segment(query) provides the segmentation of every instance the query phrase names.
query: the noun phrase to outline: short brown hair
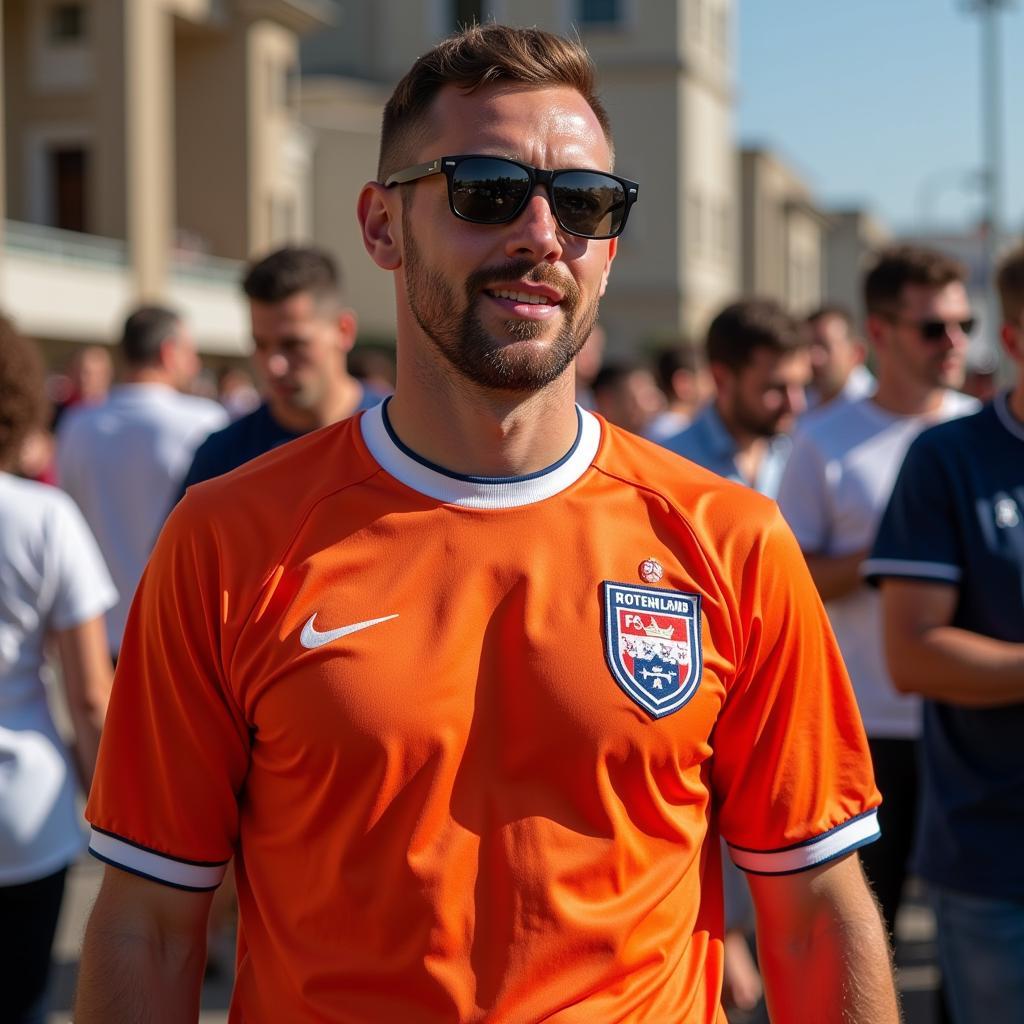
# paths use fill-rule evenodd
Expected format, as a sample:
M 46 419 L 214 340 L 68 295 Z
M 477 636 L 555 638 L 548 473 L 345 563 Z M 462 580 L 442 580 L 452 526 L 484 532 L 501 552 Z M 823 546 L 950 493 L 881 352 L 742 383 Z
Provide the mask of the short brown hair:
M 736 302 L 724 308 L 709 325 L 706 344 L 708 362 L 723 365 L 737 373 L 750 363 L 756 350 L 763 348 L 781 355 L 799 351 L 807 348 L 807 343 L 795 319 L 773 299 L 753 298 Z
M 396 87 L 385 107 L 383 116 L 378 174 L 380 182 L 413 160 L 413 155 L 430 134 L 426 116 L 438 92 L 446 85 L 455 85 L 468 94 L 493 83 L 504 82 L 540 87 L 564 86 L 577 90 L 590 105 L 611 147 L 611 131 L 607 112 L 596 94 L 594 67 L 587 52 L 580 44 L 537 28 L 516 28 L 494 24 L 472 26 L 446 39 L 418 58 Z
M 33 429 L 43 424 L 47 406 L 44 390 L 44 371 L 41 357 L 35 344 L 21 336 L 7 319 L 0 315 L 0 466 L 8 468 L 15 464 L 23 441 Z
M 996 283 L 1000 299 L 1003 320 L 1008 323 L 1019 324 L 1024 314 L 1024 244 L 1005 256 L 998 266 L 996 277 Z
M 267 303 L 278 303 L 304 291 L 310 293 L 318 305 L 340 301 L 341 277 L 337 263 L 327 251 L 315 246 L 286 246 L 253 261 L 247 267 L 242 283 L 243 292 L 250 299 Z
M 965 282 L 967 275 L 966 268 L 957 260 L 939 251 L 912 245 L 902 245 L 883 250 L 864 279 L 864 295 L 865 307 L 869 315 L 889 315 L 899 306 L 904 288 L 910 284 L 938 289 L 955 282 Z

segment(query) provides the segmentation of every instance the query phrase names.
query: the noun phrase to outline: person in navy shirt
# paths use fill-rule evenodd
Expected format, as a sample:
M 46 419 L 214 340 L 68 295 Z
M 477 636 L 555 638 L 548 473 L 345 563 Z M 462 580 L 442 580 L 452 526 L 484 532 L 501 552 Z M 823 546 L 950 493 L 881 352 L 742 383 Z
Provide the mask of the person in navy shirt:
M 896 688 L 926 697 L 923 742 L 923 806 L 916 858 L 917 872 L 928 882 L 937 918 L 939 952 L 955 1022 L 1024 1023 L 1024 668 L 1024 247 L 1005 259 L 998 276 L 1004 321 L 1001 334 L 1005 350 L 1018 369 L 1016 386 L 974 415 L 939 425 L 921 434 L 908 451 L 864 573 L 882 586 L 886 658 Z
M 225 473 L 282 444 L 376 404 L 382 396 L 371 392 L 348 373 L 346 358 L 356 339 L 356 317 L 341 301 L 339 270 L 329 253 L 314 247 L 284 247 L 249 265 L 242 286 L 249 302 L 254 344 L 253 359 L 267 398 L 256 410 L 209 436 L 197 450 L 178 497 L 191 485 Z

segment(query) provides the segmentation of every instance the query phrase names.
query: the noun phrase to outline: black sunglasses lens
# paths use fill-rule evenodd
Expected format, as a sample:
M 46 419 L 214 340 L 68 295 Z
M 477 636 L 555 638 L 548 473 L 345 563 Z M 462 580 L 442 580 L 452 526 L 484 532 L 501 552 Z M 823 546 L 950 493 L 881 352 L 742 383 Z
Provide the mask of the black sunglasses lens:
M 467 220 L 479 223 L 498 223 L 512 219 L 522 207 L 530 193 L 530 175 L 525 169 L 509 161 L 498 158 L 473 157 L 459 162 L 452 174 L 450 186 L 451 202 L 456 213 Z
M 959 327 L 965 335 L 971 335 L 974 331 L 976 325 L 976 321 L 974 317 L 960 321 Z
M 923 338 L 932 342 L 942 341 L 947 335 L 947 322 L 939 320 L 931 320 L 920 323 L 920 331 Z M 957 323 L 958 328 L 966 335 L 972 335 L 976 322 L 974 318 L 968 318 Z
M 625 188 L 619 181 L 605 174 L 582 171 L 569 171 L 555 176 L 552 185 L 552 200 L 556 217 L 565 230 L 579 235 L 592 238 L 613 237 L 621 231 L 627 208 Z

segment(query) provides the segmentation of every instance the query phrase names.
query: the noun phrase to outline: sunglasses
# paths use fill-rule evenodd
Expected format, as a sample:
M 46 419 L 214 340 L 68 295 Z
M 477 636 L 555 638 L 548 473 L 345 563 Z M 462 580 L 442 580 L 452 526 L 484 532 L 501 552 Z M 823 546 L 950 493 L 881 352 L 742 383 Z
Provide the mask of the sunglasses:
M 436 174 L 445 174 L 450 208 L 455 217 L 477 224 L 503 224 L 513 220 L 522 212 L 537 185 L 545 186 L 553 215 L 558 225 L 569 234 L 593 240 L 617 237 L 624 228 L 630 208 L 637 198 L 639 184 L 612 174 L 584 169 L 545 170 L 504 158 L 480 155 L 443 156 L 399 171 L 386 178 L 385 187 L 411 182 Z
M 971 317 L 961 320 L 947 321 L 935 319 L 917 320 L 904 320 L 897 317 L 891 317 L 892 322 L 915 328 L 923 340 L 936 343 L 944 340 L 950 331 L 958 329 L 965 335 L 970 336 L 974 331 L 976 324 L 976 318 Z

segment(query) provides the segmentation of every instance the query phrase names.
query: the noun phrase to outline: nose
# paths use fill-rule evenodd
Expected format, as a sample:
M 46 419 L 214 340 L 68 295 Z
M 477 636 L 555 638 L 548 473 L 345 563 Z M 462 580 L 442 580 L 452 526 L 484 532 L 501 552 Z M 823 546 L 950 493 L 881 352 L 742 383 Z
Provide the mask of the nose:
M 546 191 L 538 185 L 519 215 L 510 225 L 510 230 L 506 243 L 506 253 L 513 258 L 531 258 L 537 262 L 555 262 L 561 258 L 563 248 L 557 223 Z

